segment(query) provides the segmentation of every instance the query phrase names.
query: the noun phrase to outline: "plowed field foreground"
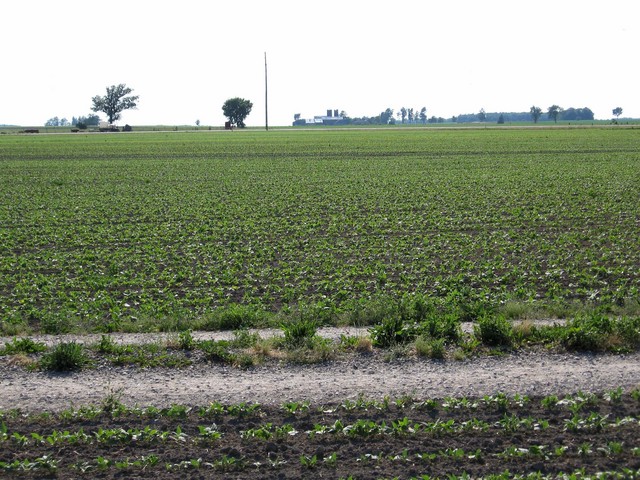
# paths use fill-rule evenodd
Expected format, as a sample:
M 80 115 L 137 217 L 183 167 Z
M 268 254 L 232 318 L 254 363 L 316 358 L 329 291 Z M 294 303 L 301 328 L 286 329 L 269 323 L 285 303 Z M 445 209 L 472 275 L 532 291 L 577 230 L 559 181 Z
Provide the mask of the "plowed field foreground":
M 557 478 L 557 474 L 616 472 L 617 478 L 638 478 L 640 467 L 640 355 L 513 354 L 498 358 L 478 358 L 457 362 L 406 358 L 388 362 L 375 353 L 312 366 L 268 365 L 244 370 L 203 362 L 184 369 L 97 368 L 66 375 L 31 372 L 3 363 L 0 402 L 0 478 L 350 478 L 518 478 L 513 475 L 540 472 L 542 478 Z
M 389 402 L 359 400 L 324 406 L 292 403 L 285 406 L 223 405 L 217 404 L 190 409 L 177 406 L 159 411 L 149 409 L 110 414 L 97 408 L 76 412 L 76 419 L 69 415 L 23 417 L 4 415 L 0 476 L 20 478 L 265 478 L 409 478 L 429 475 L 433 478 L 456 478 L 466 472 L 474 479 L 504 472 L 518 473 L 539 472 L 545 475 L 581 471 L 587 474 L 609 471 L 619 473 L 621 478 L 634 478 L 640 468 L 638 409 L 640 404 L 637 395 L 625 394 L 619 399 L 575 395 L 553 406 L 541 396 L 524 399 L 497 395 L 483 398 L 444 399 L 434 402 L 423 402 L 403 397 Z

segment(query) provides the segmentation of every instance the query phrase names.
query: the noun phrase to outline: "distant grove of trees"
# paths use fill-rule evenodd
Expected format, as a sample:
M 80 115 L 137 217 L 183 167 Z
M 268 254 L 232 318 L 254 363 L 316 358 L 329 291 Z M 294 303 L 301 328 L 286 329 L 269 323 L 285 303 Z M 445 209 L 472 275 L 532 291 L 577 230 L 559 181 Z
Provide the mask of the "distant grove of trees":
M 577 121 L 581 120 L 590 121 L 594 120 L 594 114 L 590 108 L 570 108 L 564 109 L 554 104 L 545 112 L 539 107 L 533 105 L 529 111 L 519 112 L 486 112 L 483 108 L 477 113 L 462 114 L 448 118 L 432 116 L 428 117 L 426 107 L 419 108 L 410 108 L 402 107 L 396 112 L 393 108 L 388 108 L 376 116 L 349 117 L 345 112 L 340 112 L 344 119 L 343 124 L 362 125 L 424 124 L 442 123 L 446 122 L 461 123 L 482 122 L 503 124 L 507 122 L 537 122 L 546 118 L 550 121 Z
M 478 113 L 462 114 L 451 118 L 451 121 L 459 123 L 466 123 L 482 121 L 490 123 L 521 122 L 529 122 L 533 121 L 537 123 L 542 117 L 543 112 L 540 107 L 533 106 L 529 111 L 523 112 L 486 112 L 482 110 Z M 549 120 L 558 121 L 571 121 L 586 120 L 590 121 L 594 120 L 594 114 L 590 108 L 571 108 L 563 109 L 556 105 L 554 105 L 547 110 L 547 115 Z
M 427 117 L 427 111 L 426 107 L 418 108 L 409 108 L 403 107 L 395 113 L 393 108 L 388 108 L 376 116 L 366 117 L 368 116 L 350 118 L 345 112 L 341 112 L 341 115 L 344 119 L 343 124 L 362 125 L 393 125 L 398 123 L 405 124 L 422 124 L 440 122 L 444 122 L 445 118 L 438 118 L 432 117 L 431 119 Z
M 64 127 L 69 125 L 69 121 L 65 118 L 61 119 L 57 116 L 51 118 L 46 121 L 44 126 L 47 127 L 56 127 L 60 126 Z
M 56 116 L 51 118 L 45 122 L 45 127 L 65 127 L 69 126 L 76 127 L 81 129 L 86 128 L 89 126 L 97 126 L 100 121 L 100 117 L 98 115 L 90 114 L 86 116 L 73 117 L 70 123 L 67 118 L 60 118 Z
M 98 126 L 100 122 L 100 117 L 94 114 L 90 114 L 86 116 L 81 116 L 77 118 L 76 117 L 72 117 L 71 125 L 77 127 L 81 129 L 85 128 L 89 126 Z

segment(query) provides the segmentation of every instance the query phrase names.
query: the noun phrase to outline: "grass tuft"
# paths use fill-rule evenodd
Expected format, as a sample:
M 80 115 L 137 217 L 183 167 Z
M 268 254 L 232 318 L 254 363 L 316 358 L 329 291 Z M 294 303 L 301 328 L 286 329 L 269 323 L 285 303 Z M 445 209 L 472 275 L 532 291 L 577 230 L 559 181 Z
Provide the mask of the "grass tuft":
M 49 352 L 44 355 L 40 361 L 41 368 L 45 370 L 63 372 L 81 370 L 89 361 L 84 351 L 84 347 L 80 344 L 75 342 L 65 342 L 57 345 Z
M 14 338 L 11 342 L 6 344 L 3 348 L 0 348 L 0 355 L 32 354 L 34 354 L 46 351 L 46 347 L 43 343 L 35 341 L 30 338 Z
M 480 318 L 474 328 L 474 334 L 477 339 L 485 345 L 493 347 L 510 347 L 513 342 L 513 329 L 511 323 L 502 315 L 488 315 Z

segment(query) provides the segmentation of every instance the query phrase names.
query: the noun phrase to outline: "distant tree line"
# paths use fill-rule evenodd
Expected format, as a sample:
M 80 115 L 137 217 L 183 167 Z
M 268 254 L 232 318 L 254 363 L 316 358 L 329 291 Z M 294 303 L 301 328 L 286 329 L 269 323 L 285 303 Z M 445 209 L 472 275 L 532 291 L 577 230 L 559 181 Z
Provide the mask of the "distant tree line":
M 536 124 L 541 117 L 542 119 L 543 112 L 540 107 L 533 106 L 528 112 L 486 112 L 482 109 L 477 113 L 462 114 L 451 118 L 451 121 L 458 123 L 484 122 L 493 123 L 518 122 L 527 122 L 534 121 Z M 560 121 L 594 120 L 594 114 L 590 108 L 572 108 L 563 109 L 555 105 L 548 109 L 547 114 L 548 120 Z
M 594 120 L 594 113 L 590 109 L 585 107 L 586 108 L 569 108 L 565 110 L 561 110 L 559 115 L 559 119 L 565 121 L 588 120 Z
M 61 119 L 57 116 L 51 118 L 46 121 L 44 126 L 47 127 L 57 127 L 62 126 L 60 127 L 69 126 L 69 122 L 66 117 Z
M 86 116 L 72 117 L 71 126 L 79 126 L 83 125 L 90 126 L 95 126 L 99 125 L 100 121 L 100 117 L 94 114 L 90 114 Z
M 360 125 L 394 125 L 398 123 L 405 124 L 425 124 L 428 122 L 434 123 L 445 119 L 437 119 L 433 116 L 433 120 L 427 117 L 427 111 L 426 107 L 418 108 L 409 108 L 403 107 L 396 112 L 391 108 L 386 109 L 378 115 L 369 117 L 367 116 L 350 118 L 345 112 L 340 112 L 345 124 Z
M 387 108 L 377 116 L 350 117 L 344 112 L 340 113 L 344 119 L 343 124 L 360 125 L 430 124 L 450 122 L 455 123 L 468 123 L 477 122 L 498 123 L 498 124 L 533 121 L 535 123 L 544 118 L 545 113 L 548 120 L 556 122 L 559 120 L 564 121 L 594 120 L 594 114 L 590 108 L 570 108 L 564 109 L 554 104 L 545 112 L 539 107 L 533 106 L 529 111 L 519 112 L 486 112 L 483 108 L 477 113 L 462 114 L 448 118 L 432 116 L 428 118 L 426 106 L 419 109 L 402 107 L 396 112 L 391 108 Z
M 88 128 L 86 127 L 91 126 L 97 126 L 100 121 L 99 115 L 90 114 L 86 116 L 73 117 L 70 123 L 67 118 L 60 118 L 56 116 L 51 118 L 45 122 L 45 127 L 65 127 L 69 126 L 76 127 L 80 129 Z

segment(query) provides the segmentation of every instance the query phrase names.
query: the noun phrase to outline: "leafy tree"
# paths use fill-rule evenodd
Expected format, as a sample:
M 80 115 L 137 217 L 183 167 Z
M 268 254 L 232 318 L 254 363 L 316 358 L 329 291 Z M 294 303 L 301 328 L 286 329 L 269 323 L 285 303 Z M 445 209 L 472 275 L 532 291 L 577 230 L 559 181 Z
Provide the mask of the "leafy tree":
M 388 107 L 385 111 L 380 114 L 380 120 L 382 124 L 389 124 L 393 120 L 393 116 L 394 114 L 393 109 L 389 108 Z
M 478 120 L 481 122 L 485 122 L 486 120 L 486 113 L 484 109 L 482 108 L 478 114 Z
M 407 109 L 404 107 L 403 106 L 400 110 L 401 119 L 403 124 L 404 124 L 407 117 Z
M 427 120 L 427 111 L 426 107 L 422 107 L 419 115 L 420 119 L 423 124 L 426 124 Z
M 498 116 L 497 124 L 504 124 L 505 122 L 504 115 L 501 113 L 499 117 Z
M 139 96 L 128 96 L 133 90 L 124 84 L 119 84 L 106 88 L 106 94 L 104 97 L 96 96 L 92 99 L 93 104 L 92 109 L 95 112 L 103 112 L 107 115 L 108 121 L 111 124 L 121 118 L 121 114 L 124 110 L 136 108 Z
M 623 112 L 623 109 L 620 107 L 615 107 L 612 112 L 614 116 L 615 116 L 617 120 Z
M 542 109 L 540 107 L 532 106 L 530 110 L 530 114 L 532 118 L 534 123 L 537 123 L 542 113 Z
M 99 125 L 100 119 L 99 115 L 91 114 L 85 116 L 81 116 L 77 118 L 72 116 L 71 126 L 76 126 L 82 124 L 86 126 L 95 126 Z
M 569 108 L 561 112 L 561 119 L 566 121 L 581 120 L 594 120 L 594 114 L 589 108 L 585 107 L 586 108 Z
M 56 116 L 52 118 L 51 118 L 45 122 L 45 126 L 48 127 L 59 127 L 57 126 L 63 127 L 68 126 L 70 125 L 69 121 L 65 118 L 59 119 L 60 118 Z
M 549 119 L 553 119 L 555 124 L 556 122 L 557 124 L 557 120 L 560 113 L 561 112 L 561 108 L 557 105 L 552 105 L 552 106 L 548 108 L 547 114 Z
M 245 118 L 249 115 L 253 106 L 252 102 L 248 100 L 237 97 L 226 100 L 222 107 L 223 113 L 228 119 L 231 124 L 236 126 L 239 128 L 243 128 L 246 126 L 244 122 Z

